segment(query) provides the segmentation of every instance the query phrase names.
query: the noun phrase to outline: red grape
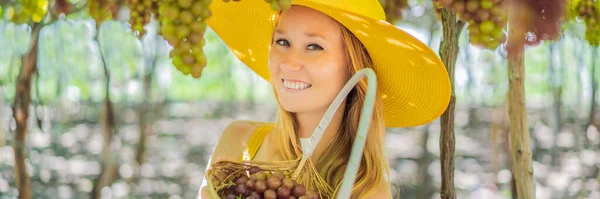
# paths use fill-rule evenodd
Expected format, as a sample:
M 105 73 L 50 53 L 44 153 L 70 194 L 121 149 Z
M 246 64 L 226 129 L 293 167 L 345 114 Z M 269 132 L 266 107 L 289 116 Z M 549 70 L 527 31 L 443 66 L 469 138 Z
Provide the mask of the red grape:
M 281 180 L 280 180 L 276 177 L 274 176 L 272 176 L 267 179 L 267 186 L 269 189 L 276 190 L 280 187 L 282 183 Z
M 245 183 L 247 188 L 250 189 L 255 189 L 255 182 L 257 181 L 255 181 L 251 179 L 249 180 Z
M 256 181 L 254 185 L 255 190 L 259 193 L 262 193 L 266 191 L 267 189 L 267 185 L 265 181 L 261 180 L 260 181 Z
M 292 190 L 293 195 L 297 197 L 300 197 L 306 194 L 306 188 L 301 184 L 297 184 Z
M 291 189 L 296 185 L 295 181 L 288 177 L 285 177 L 282 181 L 282 185 L 290 189 Z
M 243 184 L 244 184 L 249 180 L 247 176 L 243 175 L 239 177 L 238 177 L 236 181 L 236 185 Z
M 236 190 L 235 190 L 237 194 L 245 194 L 247 190 L 246 185 L 244 184 L 239 184 L 238 186 L 237 184 Z
M 265 191 L 264 194 L 264 199 L 277 199 L 277 194 L 274 190 L 270 189 L 269 189 Z
M 256 166 L 252 166 L 251 168 L 250 166 L 249 172 L 251 175 L 257 173 L 261 171 L 261 170 L 260 168 Z
M 306 196 L 310 199 L 318 199 L 319 197 L 318 193 L 314 191 L 310 190 L 312 191 L 308 191 L 306 194 Z
M 260 199 L 262 198 L 261 194 L 260 194 L 256 192 L 252 192 L 248 195 L 249 196 L 243 199 Z
M 262 180 L 266 180 L 267 178 L 267 177 L 266 173 L 262 172 L 257 172 L 259 173 L 255 173 L 253 176 L 255 181 L 256 180 L 257 181 Z
M 291 193 L 290 189 L 287 187 L 283 186 L 277 189 L 277 191 L 278 199 L 285 199 L 289 198 L 289 197 Z
M 279 179 L 282 180 L 285 176 L 285 174 L 284 173 L 280 171 L 277 171 L 273 173 L 273 177 L 274 176 Z

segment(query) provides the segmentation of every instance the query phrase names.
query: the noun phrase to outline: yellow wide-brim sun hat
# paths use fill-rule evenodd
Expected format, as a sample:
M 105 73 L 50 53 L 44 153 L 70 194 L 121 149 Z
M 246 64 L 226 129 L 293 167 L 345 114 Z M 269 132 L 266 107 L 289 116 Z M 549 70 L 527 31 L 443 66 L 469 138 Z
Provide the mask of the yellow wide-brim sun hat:
M 404 31 L 385 21 L 385 14 L 378 0 L 293 0 L 291 5 L 298 5 L 311 8 L 330 16 L 351 31 L 363 44 L 372 58 L 383 105 L 385 124 L 387 128 L 419 126 L 428 123 L 438 118 L 446 109 L 450 100 L 451 88 L 449 77 L 444 65 L 434 51 L 422 42 Z M 216 33 L 240 60 L 265 80 L 270 81 L 270 76 L 268 66 L 268 55 L 277 11 L 272 10 L 269 3 L 264 0 L 247 0 L 224 2 L 220 0 L 213 0 L 210 6 L 212 15 L 207 21 L 208 26 Z

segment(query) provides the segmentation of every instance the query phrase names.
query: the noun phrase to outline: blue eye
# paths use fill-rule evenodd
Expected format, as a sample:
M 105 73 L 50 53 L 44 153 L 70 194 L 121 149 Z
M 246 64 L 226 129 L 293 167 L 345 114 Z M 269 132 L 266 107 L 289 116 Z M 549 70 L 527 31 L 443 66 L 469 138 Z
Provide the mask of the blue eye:
M 320 46 L 316 44 L 312 44 L 308 46 L 308 49 L 311 50 L 322 50 L 324 49 Z
M 287 40 L 283 39 L 280 39 L 275 42 L 279 45 L 286 46 L 290 46 L 290 44 Z

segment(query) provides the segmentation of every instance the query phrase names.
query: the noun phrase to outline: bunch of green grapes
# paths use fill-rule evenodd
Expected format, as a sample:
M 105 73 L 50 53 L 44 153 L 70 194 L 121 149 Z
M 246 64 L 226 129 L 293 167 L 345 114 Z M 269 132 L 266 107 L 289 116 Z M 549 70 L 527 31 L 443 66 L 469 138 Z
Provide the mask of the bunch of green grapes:
M 130 11 L 130 16 L 129 21 L 131 28 L 137 35 L 140 39 L 145 33 L 144 26 L 150 22 L 153 13 L 157 13 L 158 5 L 158 0 L 127 0 L 127 5 Z
M 49 4 L 48 0 L 18 0 L 14 6 L 10 10 L 8 18 L 14 23 L 18 24 L 22 24 L 27 23 L 31 21 L 38 23 L 42 21 L 46 15 L 48 10 L 48 6 Z
M 397 21 L 402 19 L 402 11 L 409 6 L 407 0 L 382 0 L 384 1 L 380 1 L 381 5 L 384 9 L 384 10 L 386 17 L 386 21 L 391 22 L 389 23 L 394 23 Z
M 506 33 L 503 31 L 507 24 L 507 11 L 506 0 L 435 0 L 443 7 L 452 9 L 458 16 L 461 20 L 467 22 L 470 39 L 470 43 L 481 48 L 493 50 L 497 48 L 501 44 L 506 43 Z
M 159 6 L 159 19 L 161 24 L 160 33 L 168 42 L 173 48 L 170 53 L 173 65 L 185 75 L 191 74 L 195 78 L 199 78 L 203 69 L 206 65 L 207 61 L 206 57 L 203 51 L 203 47 L 206 43 L 204 36 L 207 26 L 206 21 L 211 15 L 209 8 L 211 0 L 163 0 Z
M 95 21 L 97 26 L 100 26 L 105 20 L 109 20 L 117 18 L 117 15 L 120 8 L 123 2 L 123 0 L 90 0 L 87 2 L 88 6 L 88 10 L 90 15 Z
M 586 31 L 585 38 L 589 43 L 590 45 L 594 46 L 598 46 L 600 43 L 600 15 L 598 11 L 600 10 L 600 3 L 596 1 L 592 0 L 581 0 L 577 2 L 576 8 L 578 11 L 578 16 L 583 19 L 586 24 Z

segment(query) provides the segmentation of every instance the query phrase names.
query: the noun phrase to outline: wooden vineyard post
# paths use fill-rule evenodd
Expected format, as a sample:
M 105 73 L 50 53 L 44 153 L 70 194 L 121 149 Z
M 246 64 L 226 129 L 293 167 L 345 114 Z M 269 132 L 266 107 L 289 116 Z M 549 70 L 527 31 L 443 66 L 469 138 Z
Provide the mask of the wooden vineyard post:
M 464 25 L 463 21 L 457 21 L 456 14 L 451 9 L 445 8 L 441 8 L 441 16 L 443 33 L 443 37 L 441 42 L 439 51 L 441 59 L 445 66 L 451 81 L 452 88 L 450 101 L 448 107 L 441 117 L 440 153 L 442 178 L 441 197 L 443 199 L 453 199 L 457 197 L 454 189 L 454 156 L 455 146 L 454 123 L 455 95 L 454 88 L 454 68 L 459 50 L 458 43 L 460 34 Z
M 533 179 L 532 154 L 530 147 L 528 125 L 526 115 L 524 81 L 525 77 L 524 68 L 524 46 L 521 42 L 522 38 L 518 36 L 523 31 L 518 28 L 509 28 L 508 45 L 514 46 L 507 51 L 509 88 L 508 93 L 508 107 L 510 126 L 511 146 L 513 162 L 513 170 L 516 184 L 518 199 L 535 199 L 535 194 Z M 518 8 L 518 4 L 513 4 L 508 11 L 508 24 L 520 24 L 519 20 L 523 20 L 521 16 L 524 12 L 528 12 L 523 8 Z

